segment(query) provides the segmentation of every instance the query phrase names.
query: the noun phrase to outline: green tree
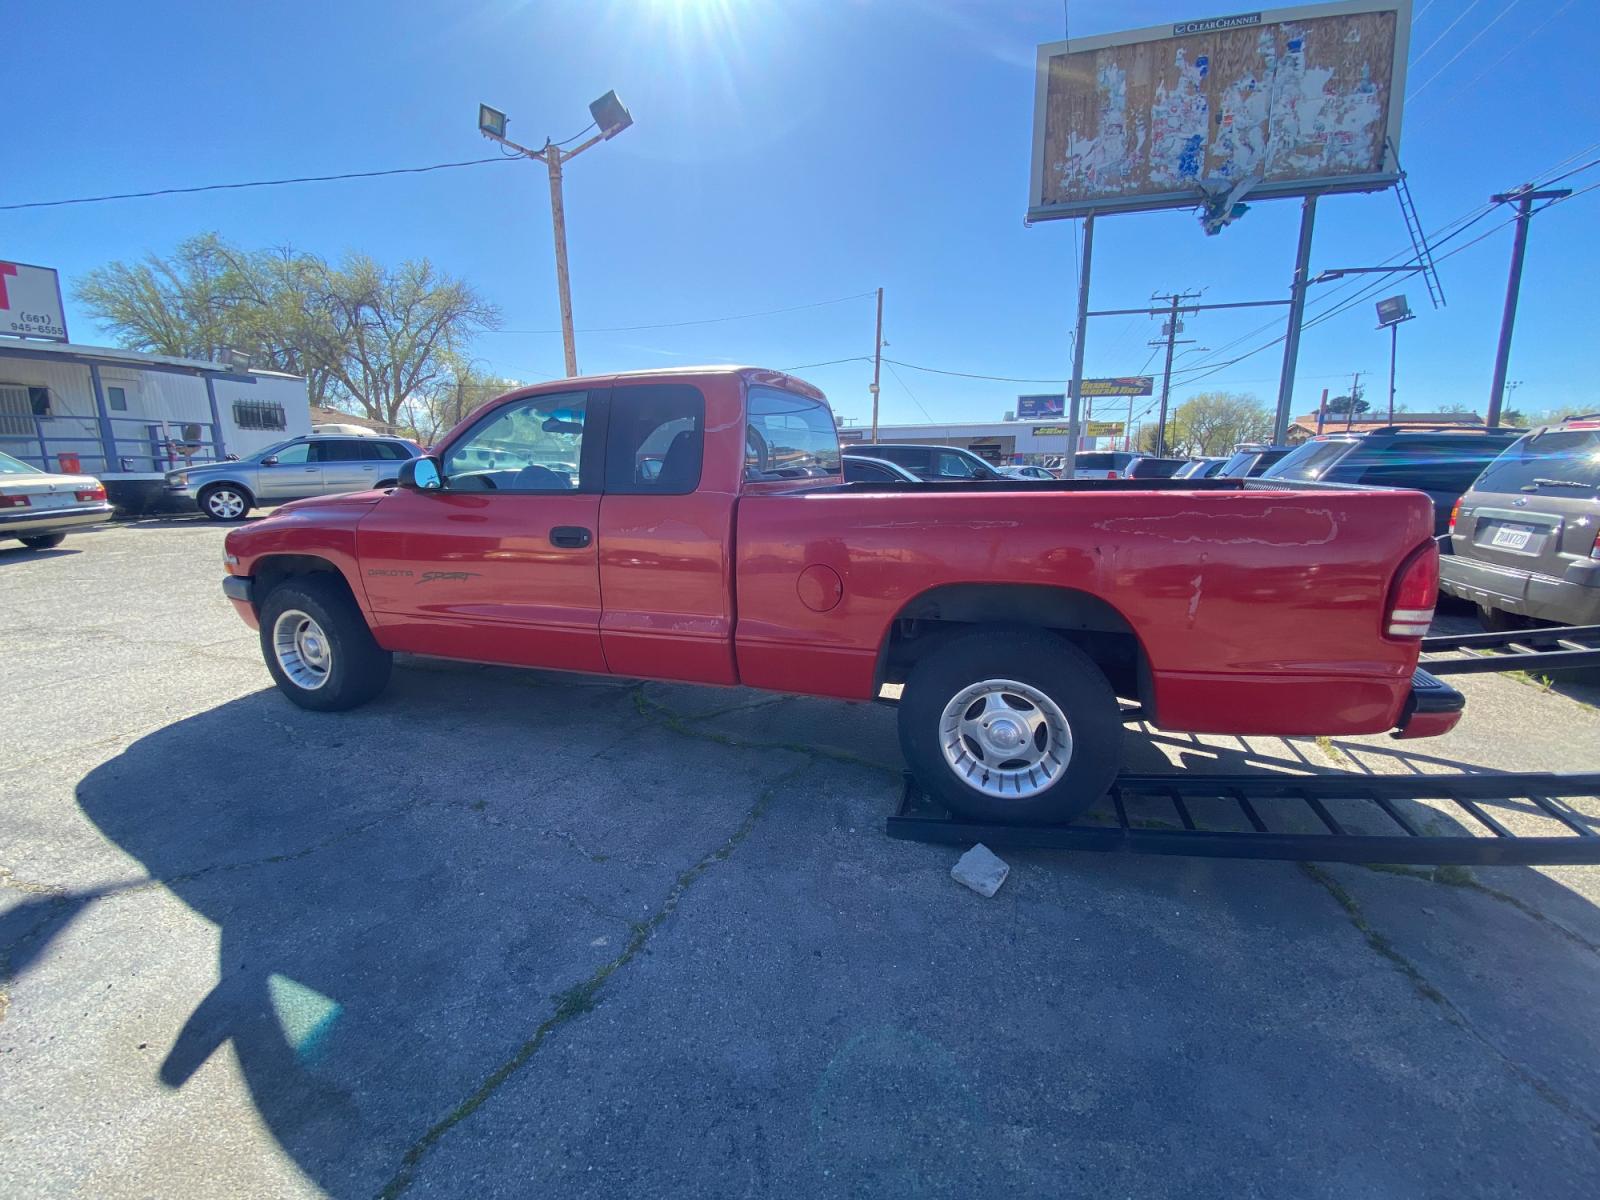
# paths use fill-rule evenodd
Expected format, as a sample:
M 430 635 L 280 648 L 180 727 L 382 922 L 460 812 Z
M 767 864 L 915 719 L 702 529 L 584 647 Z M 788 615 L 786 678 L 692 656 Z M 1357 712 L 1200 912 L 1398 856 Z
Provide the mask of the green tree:
M 1218 456 L 1231 453 L 1239 442 L 1264 440 L 1271 435 L 1273 418 L 1254 395 L 1223 392 L 1205 392 L 1192 395 L 1171 412 L 1166 435 L 1166 453 L 1175 456 L 1211 455 Z M 1140 433 L 1139 444 L 1141 451 L 1155 453 L 1156 427 L 1148 423 Z
M 184 240 L 170 256 L 151 255 L 136 263 L 114 262 L 88 273 L 74 293 L 123 346 L 149 352 L 215 360 L 229 348 L 251 353 L 254 365 L 306 376 L 310 401 L 317 405 L 343 405 L 394 425 L 408 401 L 451 377 L 472 335 L 497 323 L 498 311 L 465 282 L 439 272 L 425 259 L 385 268 L 367 256 L 352 254 L 336 269 L 320 257 L 286 248 L 245 252 L 209 232 Z
M 1352 413 L 1357 415 L 1367 412 L 1371 407 L 1369 402 L 1364 399 L 1365 389 L 1357 383 L 1350 394 L 1330 398 L 1326 405 L 1326 414 L 1344 416 Z

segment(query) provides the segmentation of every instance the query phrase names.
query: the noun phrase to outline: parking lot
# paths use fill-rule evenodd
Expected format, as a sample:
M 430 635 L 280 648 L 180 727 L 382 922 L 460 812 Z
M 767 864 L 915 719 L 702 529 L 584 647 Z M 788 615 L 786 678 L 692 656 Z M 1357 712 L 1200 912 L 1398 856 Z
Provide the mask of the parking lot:
M 1011 878 L 987 901 L 951 882 L 952 850 L 886 839 L 900 768 L 891 708 L 406 660 L 379 702 L 342 716 L 301 712 L 273 691 L 254 639 L 219 593 L 223 526 L 173 518 L 102 527 L 44 553 L 0 548 L 0 779 L 0 1194 L 11 1196 L 1240 1196 L 1593 1196 L 1600 1193 L 1600 868 L 1403 870 L 1010 851 Z M 1600 716 L 1589 688 L 1471 675 L 1467 717 L 1453 734 L 1429 741 L 1201 738 L 1132 729 L 1125 754 L 1131 770 L 1411 771 L 1600 769 Z

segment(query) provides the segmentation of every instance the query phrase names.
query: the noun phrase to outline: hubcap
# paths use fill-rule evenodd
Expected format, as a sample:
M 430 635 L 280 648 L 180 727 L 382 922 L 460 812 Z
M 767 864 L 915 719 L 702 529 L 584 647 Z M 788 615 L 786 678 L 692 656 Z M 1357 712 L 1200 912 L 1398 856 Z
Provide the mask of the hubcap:
M 326 635 L 314 618 L 302 611 L 290 609 L 283 612 L 273 626 L 273 650 L 280 668 L 295 685 L 305 690 L 315 690 L 326 684 L 332 663 L 332 652 Z
M 209 499 L 208 506 L 213 513 L 221 517 L 229 519 L 238 518 L 244 511 L 244 500 L 238 493 L 228 490 L 220 490 L 213 493 Z
M 973 684 L 956 694 L 945 707 L 940 722 L 940 745 L 947 764 L 968 786 L 995 798 L 1024 799 L 1044 791 L 1058 780 L 1072 758 L 1072 733 L 1061 707 L 1039 689 L 1014 680 L 992 679 Z

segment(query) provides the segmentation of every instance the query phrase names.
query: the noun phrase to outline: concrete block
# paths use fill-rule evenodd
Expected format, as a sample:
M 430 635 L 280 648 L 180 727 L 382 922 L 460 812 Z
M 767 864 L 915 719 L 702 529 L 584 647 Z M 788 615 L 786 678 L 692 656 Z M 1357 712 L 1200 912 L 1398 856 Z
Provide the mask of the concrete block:
M 951 874 L 953 879 L 985 897 L 992 897 L 1005 881 L 1009 872 L 1009 866 L 985 846 L 980 843 L 962 855 L 952 869 Z

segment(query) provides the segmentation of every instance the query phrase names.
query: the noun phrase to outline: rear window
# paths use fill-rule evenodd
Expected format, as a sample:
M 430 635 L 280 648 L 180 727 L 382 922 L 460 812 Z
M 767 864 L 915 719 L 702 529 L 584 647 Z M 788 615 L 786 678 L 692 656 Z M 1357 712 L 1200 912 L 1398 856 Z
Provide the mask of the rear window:
M 1528 490 L 1547 491 L 1553 494 L 1593 491 L 1600 487 L 1600 430 L 1554 430 L 1524 437 L 1505 450 L 1483 473 L 1475 485 L 1475 491 L 1507 493 Z
M 1178 469 L 1186 464 L 1188 460 L 1180 459 L 1141 458 L 1135 465 L 1131 476 L 1138 479 L 1171 477 Z
M 1262 478 L 1278 478 L 1303 481 L 1321 480 L 1333 466 L 1358 444 L 1354 440 L 1335 439 L 1322 441 L 1311 440 L 1289 452 L 1261 473 Z
M 1101 470 L 1122 470 L 1133 456 L 1129 453 L 1117 452 L 1079 452 L 1075 458 L 1075 469 L 1096 471 Z
M 746 452 L 744 476 L 747 480 L 776 480 L 837 475 L 841 469 L 837 430 L 827 404 L 770 387 L 752 386 L 748 390 Z

